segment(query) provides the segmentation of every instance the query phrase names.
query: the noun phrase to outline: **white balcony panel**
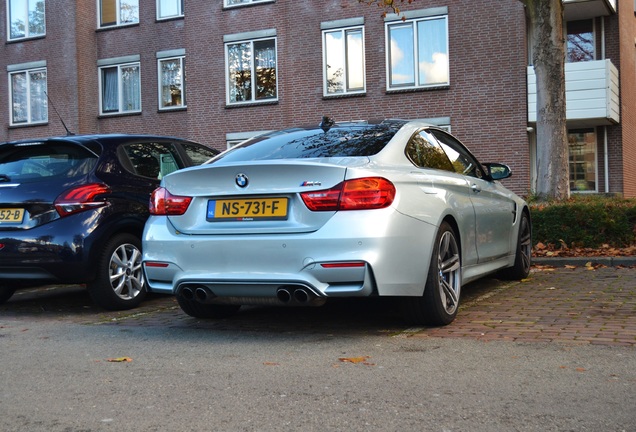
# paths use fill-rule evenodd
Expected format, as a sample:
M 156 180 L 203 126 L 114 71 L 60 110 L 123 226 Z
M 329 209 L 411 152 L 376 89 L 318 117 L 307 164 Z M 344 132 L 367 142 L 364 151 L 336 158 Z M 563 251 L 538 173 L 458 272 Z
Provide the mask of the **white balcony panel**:
M 607 125 L 619 123 L 620 119 L 619 92 L 619 80 L 617 68 L 608 59 L 588 62 L 566 63 L 565 68 L 566 90 L 566 114 L 568 123 L 570 127 Z M 529 66 L 527 71 L 528 75 L 528 120 L 531 124 L 536 122 L 536 78 L 533 67 Z
M 564 16 L 567 21 L 586 19 L 613 14 L 617 13 L 617 0 L 563 0 L 564 8 Z

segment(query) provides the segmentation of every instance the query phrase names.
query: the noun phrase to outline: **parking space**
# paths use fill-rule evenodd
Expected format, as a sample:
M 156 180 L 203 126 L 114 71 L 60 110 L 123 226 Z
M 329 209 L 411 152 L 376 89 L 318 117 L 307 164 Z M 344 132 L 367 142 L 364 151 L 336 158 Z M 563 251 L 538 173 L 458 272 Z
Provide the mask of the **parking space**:
M 366 301 L 347 301 L 332 303 L 320 308 L 248 307 L 233 318 L 215 321 L 198 320 L 183 314 L 172 296 L 153 296 L 139 308 L 127 311 L 112 312 L 95 308 L 82 286 L 51 287 L 20 291 L 7 303 L 0 307 L 0 326 L 5 318 L 25 326 L 32 320 L 68 321 L 81 325 L 177 327 L 208 330 L 237 331 L 243 330 L 313 332 L 320 331 L 332 333 L 342 331 L 386 334 L 395 337 L 424 338 L 470 338 L 486 341 L 547 342 L 625 346 L 636 346 L 636 269 L 616 267 L 562 267 L 536 266 L 527 280 L 520 282 L 504 282 L 494 279 L 487 279 L 465 286 L 464 300 L 456 320 L 449 326 L 436 328 L 410 327 L 402 321 L 390 302 Z

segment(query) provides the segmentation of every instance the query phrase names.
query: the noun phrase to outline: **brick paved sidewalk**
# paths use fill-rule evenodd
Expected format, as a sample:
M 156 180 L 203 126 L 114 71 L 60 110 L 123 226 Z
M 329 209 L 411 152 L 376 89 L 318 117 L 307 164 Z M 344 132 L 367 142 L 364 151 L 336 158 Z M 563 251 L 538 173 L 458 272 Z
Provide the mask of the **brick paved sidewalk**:
M 462 305 L 456 320 L 450 326 L 422 330 L 414 333 L 412 337 L 469 337 L 486 341 L 497 340 L 508 340 L 522 342 L 561 342 L 581 344 L 636 346 L 636 269 L 616 267 L 589 268 L 584 267 L 568 268 L 540 268 L 533 268 L 530 278 L 522 282 L 506 284 Z

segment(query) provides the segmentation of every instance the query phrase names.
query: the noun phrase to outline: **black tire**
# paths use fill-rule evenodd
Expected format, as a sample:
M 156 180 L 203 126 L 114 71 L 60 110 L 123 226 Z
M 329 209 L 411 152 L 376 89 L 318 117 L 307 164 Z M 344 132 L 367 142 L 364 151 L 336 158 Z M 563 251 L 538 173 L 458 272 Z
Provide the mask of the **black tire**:
M 406 319 L 413 323 L 431 326 L 442 326 L 450 324 L 455 318 L 459 307 L 461 292 L 461 257 L 458 243 L 455 232 L 449 224 L 444 221 L 439 228 L 435 241 L 427 278 L 424 292 L 421 297 L 403 297 L 402 302 L 402 309 Z
M 6 302 L 12 297 L 16 290 L 16 288 L 15 288 L 0 284 L 0 304 L 2 304 Z
M 123 310 L 137 307 L 144 299 L 147 294 L 145 279 L 142 268 L 141 241 L 134 235 L 125 233 L 116 235 L 107 242 L 96 262 L 97 272 L 95 280 L 87 284 L 88 292 L 94 303 L 105 309 L 112 310 Z
M 521 280 L 527 278 L 530 273 L 532 253 L 532 234 L 530 218 L 527 212 L 523 211 L 521 217 L 515 255 L 515 261 L 512 267 L 505 269 L 500 272 L 500 278 L 508 280 Z
M 177 298 L 178 303 L 182 310 L 188 315 L 196 318 L 205 319 L 225 318 L 233 315 L 237 313 L 241 306 L 241 305 L 204 304 L 194 300 L 190 300 L 178 295 Z

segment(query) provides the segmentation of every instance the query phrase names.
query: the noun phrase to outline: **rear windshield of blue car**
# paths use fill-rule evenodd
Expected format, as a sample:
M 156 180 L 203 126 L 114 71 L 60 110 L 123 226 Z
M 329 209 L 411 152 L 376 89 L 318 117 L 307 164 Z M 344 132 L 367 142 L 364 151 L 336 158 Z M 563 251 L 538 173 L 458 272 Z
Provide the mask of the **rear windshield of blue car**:
M 97 156 L 92 152 L 80 146 L 62 142 L 47 142 L 41 142 L 10 144 L 0 145 L 0 182 L 27 182 L 40 181 L 52 178 L 70 178 L 85 175 L 91 171 L 97 162 Z
M 361 125 L 341 127 L 337 126 L 324 130 L 319 128 L 309 129 L 289 129 L 259 136 L 246 141 L 213 161 L 217 161 L 221 159 L 225 162 L 282 159 L 339 157 L 372 156 L 381 151 L 401 127 L 403 123 L 383 123 L 372 125 Z

